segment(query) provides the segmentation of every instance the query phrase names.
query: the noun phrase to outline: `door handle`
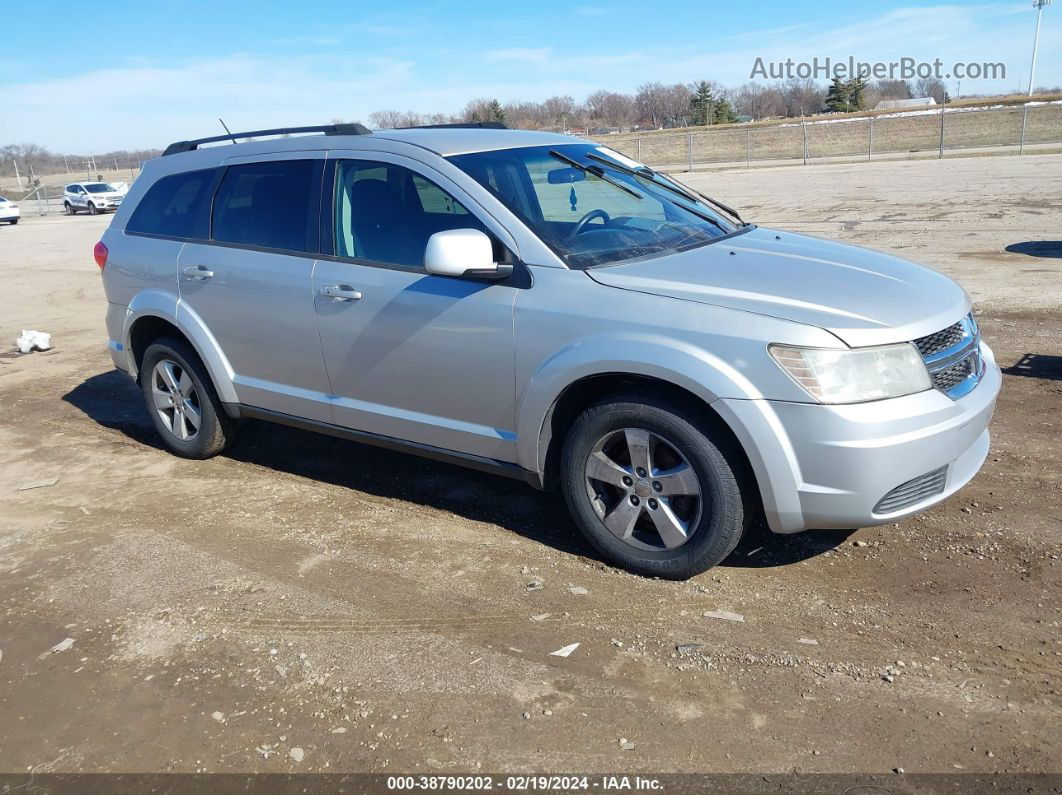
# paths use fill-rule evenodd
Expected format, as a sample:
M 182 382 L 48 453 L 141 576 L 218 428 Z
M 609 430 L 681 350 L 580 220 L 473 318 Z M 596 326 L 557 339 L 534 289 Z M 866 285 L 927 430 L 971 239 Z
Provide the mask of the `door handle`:
M 198 265 L 194 266 L 190 266 L 183 269 L 183 274 L 190 279 L 195 280 L 206 280 L 212 278 L 214 275 L 213 271 L 209 270 L 206 266 Z
M 335 302 L 346 302 L 357 301 L 362 298 L 362 293 L 354 289 L 348 285 L 330 285 L 321 288 L 320 293 L 321 295 L 332 298 Z

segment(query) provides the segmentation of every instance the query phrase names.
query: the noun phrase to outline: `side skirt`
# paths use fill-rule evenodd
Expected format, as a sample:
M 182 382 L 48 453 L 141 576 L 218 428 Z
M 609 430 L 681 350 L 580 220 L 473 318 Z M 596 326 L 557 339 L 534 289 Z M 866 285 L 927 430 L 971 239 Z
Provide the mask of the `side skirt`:
M 523 481 L 540 490 L 544 488 L 542 477 L 538 474 L 524 469 L 516 464 L 462 453 L 326 423 L 306 419 L 270 410 L 239 404 L 224 403 L 225 412 L 235 418 L 247 418 L 267 421 L 361 443 L 410 454 L 479 471 Z

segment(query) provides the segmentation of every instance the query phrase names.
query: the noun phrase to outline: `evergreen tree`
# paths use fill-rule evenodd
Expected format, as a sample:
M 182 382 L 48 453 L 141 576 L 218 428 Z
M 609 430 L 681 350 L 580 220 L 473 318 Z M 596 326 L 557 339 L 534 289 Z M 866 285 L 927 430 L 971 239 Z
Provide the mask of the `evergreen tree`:
M 505 114 L 500 102 L 496 99 L 492 99 L 487 109 L 488 118 L 485 120 L 505 123 Z
M 715 112 L 716 102 L 711 87 L 707 81 L 700 81 L 695 87 L 693 95 L 690 100 L 691 124 L 704 126 L 713 123 Z
M 825 99 L 825 109 L 830 112 L 843 112 L 848 110 L 850 106 L 849 84 L 835 76 L 832 80 Z
M 861 76 L 856 76 L 850 80 L 845 84 L 848 93 L 849 105 L 848 110 L 862 110 L 864 107 L 864 93 L 867 87 L 865 79 Z
M 716 102 L 714 113 L 714 124 L 724 124 L 736 122 L 737 118 L 728 99 L 723 97 Z

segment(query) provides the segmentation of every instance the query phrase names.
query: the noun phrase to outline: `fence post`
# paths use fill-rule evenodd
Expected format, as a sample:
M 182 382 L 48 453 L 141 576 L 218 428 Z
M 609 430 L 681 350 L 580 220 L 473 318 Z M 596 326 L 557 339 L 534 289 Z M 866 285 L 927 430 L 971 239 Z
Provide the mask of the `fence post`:
M 640 162 L 644 162 L 642 154 L 642 138 L 636 138 L 637 146 L 637 160 Z
M 944 155 L 944 142 L 945 136 L 944 113 L 945 106 L 942 102 L 941 108 L 940 121 L 940 129 L 939 152 L 938 159 L 942 159 Z
M 807 165 L 808 157 L 808 148 L 807 129 L 806 122 L 802 120 L 803 146 L 803 165 Z
M 1023 154 L 1024 145 L 1026 136 L 1026 127 L 1027 121 L 1028 107 L 1026 104 L 1023 108 L 1023 116 L 1021 130 L 1021 135 L 1019 147 L 1019 155 Z
M 693 173 L 693 133 L 688 133 L 688 172 Z
M 874 118 L 872 115 L 869 119 L 868 151 L 868 162 L 872 160 L 874 137 Z
M 751 129 L 746 129 L 747 145 L 747 167 L 751 167 Z

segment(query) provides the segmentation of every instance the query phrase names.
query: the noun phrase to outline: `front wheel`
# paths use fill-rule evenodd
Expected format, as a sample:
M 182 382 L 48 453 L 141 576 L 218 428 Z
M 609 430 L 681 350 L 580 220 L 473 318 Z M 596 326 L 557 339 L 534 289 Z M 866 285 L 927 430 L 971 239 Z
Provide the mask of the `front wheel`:
M 566 437 L 562 460 L 561 485 L 571 514 L 587 540 L 609 559 L 636 573 L 670 579 L 686 579 L 719 564 L 736 547 L 751 517 L 753 489 L 742 454 L 728 436 L 706 419 L 704 409 L 649 395 L 638 394 L 608 398 L 587 409 L 576 421 Z
M 19 220 L 20 219 L 16 218 L 10 220 L 10 224 L 13 226 L 18 224 Z
M 88 205 L 90 215 L 98 215 L 99 211 L 95 204 L 90 202 Z
M 147 409 L 156 428 L 167 448 L 176 454 L 186 458 L 205 459 L 220 453 L 235 436 L 236 424 L 225 412 L 207 371 L 194 350 L 186 342 L 171 338 L 161 338 L 150 345 L 145 352 L 141 365 L 140 380 Z
M 75 215 L 76 211 L 74 207 L 68 202 L 64 202 L 64 210 L 66 215 L 71 216 Z

